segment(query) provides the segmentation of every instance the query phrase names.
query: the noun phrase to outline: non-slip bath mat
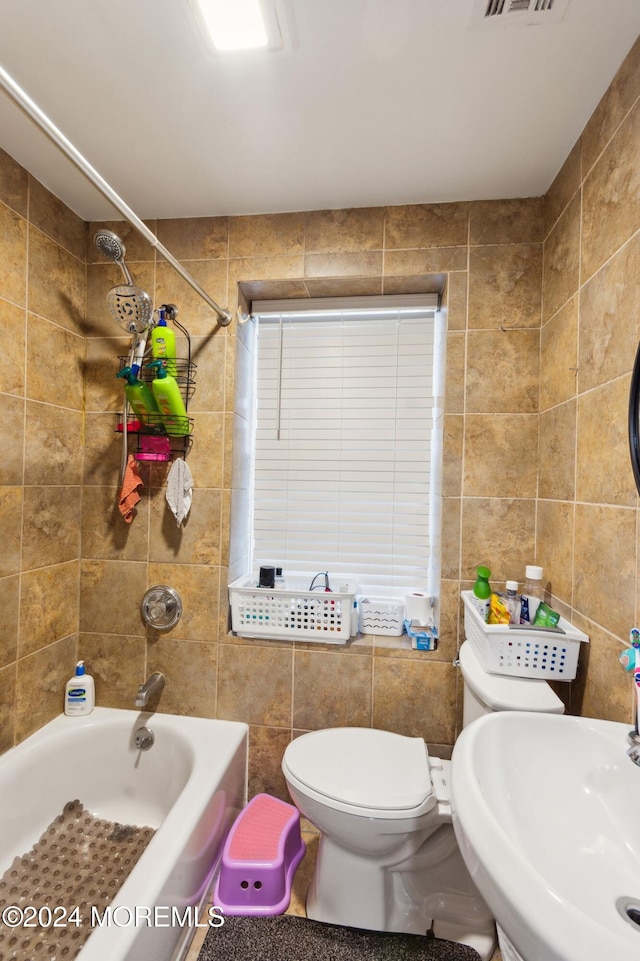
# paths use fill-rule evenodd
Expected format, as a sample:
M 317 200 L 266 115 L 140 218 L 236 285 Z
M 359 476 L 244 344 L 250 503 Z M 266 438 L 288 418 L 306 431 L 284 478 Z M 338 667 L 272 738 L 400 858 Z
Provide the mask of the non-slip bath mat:
M 33 961 L 38 958 L 73 961 L 92 931 L 95 913 L 102 915 L 137 862 L 155 832 L 153 828 L 122 824 L 93 816 L 77 799 L 66 804 L 61 814 L 54 819 L 31 849 L 21 857 L 16 857 L 0 879 L 0 961 Z
M 291 915 L 282 915 L 268 918 L 240 917 L 226 917 L 223 926 L 209 928 L 197 961 L 479 961 L 480 956 L 473 948 L 453 942 L 413 935 L 381 933 L 326 924 Z

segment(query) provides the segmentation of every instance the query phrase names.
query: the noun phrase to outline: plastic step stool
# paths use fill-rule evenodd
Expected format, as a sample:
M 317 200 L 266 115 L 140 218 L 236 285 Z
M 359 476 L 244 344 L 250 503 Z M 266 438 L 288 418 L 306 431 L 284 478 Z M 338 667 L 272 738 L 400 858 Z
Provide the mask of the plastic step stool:
M 268 794 L 260 794 L 255 796 L 237 817 L 226 840 L 223 852 L 220 872 L 215 886 L 213 902 L 224 914 L 233 915 L 270 916 L 284 913 L 290 903 L 291 887 L 297 867 L 304 855 L 306 848 L 300 834 L 300 816 L 297 808 Z

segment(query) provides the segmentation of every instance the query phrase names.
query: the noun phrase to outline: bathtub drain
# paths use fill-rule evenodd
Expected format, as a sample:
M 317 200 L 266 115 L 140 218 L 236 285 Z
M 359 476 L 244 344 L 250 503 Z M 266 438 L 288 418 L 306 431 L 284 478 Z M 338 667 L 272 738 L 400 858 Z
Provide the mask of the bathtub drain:
M 96 924 L 96 916 L 102 916 L 145 849 L 154 832 L 152 828 L 121 824 L 96 817 L 87 812 L 78 799 L 66 804 L 61 815 L 55 818 L 29 852 L 15 859 L 0 880 L 0 915 L 6 922 L 0 922 L 0 960 L 31 961 L 35 957 L 58 957 L 70 961 L 77 955 Z
M 616 900 L 616 908 L 625 921 L 632 925 L 640 932 L 640 900 L 633 898 L 622 896 Z

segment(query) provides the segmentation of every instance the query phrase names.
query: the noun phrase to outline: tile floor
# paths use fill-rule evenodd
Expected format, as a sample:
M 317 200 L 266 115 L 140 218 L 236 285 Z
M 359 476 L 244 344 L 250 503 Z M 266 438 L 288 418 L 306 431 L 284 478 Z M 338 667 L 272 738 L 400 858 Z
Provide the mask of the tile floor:
M 297 870 L 292 888 L 291 903 L 286 913 L 304 917 L 305 911 L 306 894 L 313 874 L 319 838 L 317 832 L 309 822 L 302 822 L 302 835 L 307 848 L 305 856 Z M 185 961 L 197 961 L 198 957 L 207 929 L 199 928 L 191 945 Z M 502 961 L 502 956 L 498 948 L 491 961 Z

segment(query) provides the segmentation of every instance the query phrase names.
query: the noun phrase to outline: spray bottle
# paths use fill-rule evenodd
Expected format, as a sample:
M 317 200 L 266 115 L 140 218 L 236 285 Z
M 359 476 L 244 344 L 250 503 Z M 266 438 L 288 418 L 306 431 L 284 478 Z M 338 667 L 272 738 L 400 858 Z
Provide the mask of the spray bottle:
M 483 621 L 487 622 L 489 617 L 491 590 L 489 579 L 491 575 L 490 569 L 484 565 L 480 565 L 476 569 L 477 576 L 472 591 L 471 601 L 474 608 L 476 609 Z
M 185 406 L 180 389 L 174 377 L 167 372 L 163 361 L 158 359 L 149 364 L 148 368 L 156 370 L 156 376 L 151 384 L 153 395 L 160 411 L 167 434 L 174 436 L 183 436 L 189 433 L 189 422 Z
M 116 377 L 126 378 L 125 393 L 131 407 L 142 423 L 149 422 L 149 415 L 153 420 L 153 414 L 157 418 L 160 412 L 152 391 L 144 382 L 138 379 L 135 364 L 134 367 L 125 367 L 117 373 Z
M 165 307 L 158 308 L 158 324 L 153 329 L 151 335 L 151 349 L 153 358 L 158 359 L 163 361 L 168 374 L 175 378 L 177 372 L 176 357 L 176 345 L 175 334 L 172 329 L 168 327 L 165 315 Z

